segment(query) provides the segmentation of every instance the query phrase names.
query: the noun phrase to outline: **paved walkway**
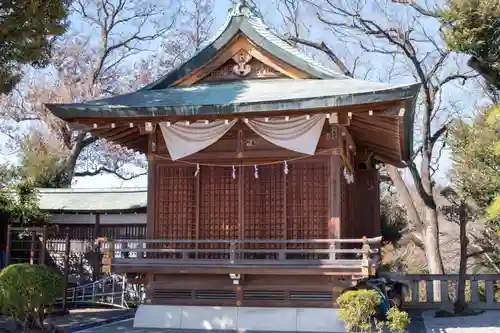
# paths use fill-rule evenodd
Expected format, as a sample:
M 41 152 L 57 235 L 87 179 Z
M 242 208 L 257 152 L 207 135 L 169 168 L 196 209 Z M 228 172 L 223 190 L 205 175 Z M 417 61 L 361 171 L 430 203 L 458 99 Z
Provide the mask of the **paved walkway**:
M 434 318 L 434 311 L 427 311 L 422 314 L 426 327 L 427 333 L 500 333 L 500 311 L 487 311 L 479 315 L 449 318 Z
M 412 323 L 409 329 L 409 333 L 500 333 L 500 311 L 488 311 L 480 315 L 476 316 L 449 318 L 434 318 L 434 311 L 427 311 L 422 314 L 412 313 Z M 83 333 L 150 333 L 187 333 L 198 333 L 197 331 L 154 329 L 137 329 L 132 327 L 133 320 L 127 320 L 103 326 L 81 331 Z M 201 332 L 206 333 L 206 331 L 199 331 Z
M 71 309 L 69 315 L 64 316 L 60 316 L 49 318 L 53 325 L 57 327 L 57 332 L 74 332 L 89 327 L 98 327 L 106 324 L 109 322 L 115 322 L 118 320 L 122 320 L 126 318 L 133 318 L 134 310 L 129 310 L 98 308 L 90 309 Z M 48 320 L 45 321 L 47 324 Z

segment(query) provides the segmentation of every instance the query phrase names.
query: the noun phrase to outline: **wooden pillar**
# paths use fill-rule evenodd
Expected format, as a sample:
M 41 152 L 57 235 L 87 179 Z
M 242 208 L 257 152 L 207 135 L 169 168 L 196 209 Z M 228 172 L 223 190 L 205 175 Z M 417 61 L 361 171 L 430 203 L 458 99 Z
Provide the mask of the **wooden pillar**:
M 329 157 L 330 175 L 329 197 L 330 201 L 330 218 L 328 228 L 329 238 L 334 239 L 341 238 L 341 181 L 340 177 L 341 173 L 341 161 L 339 155 L 333 155 Z
M 242 306 L 243 300 L 243 287 L 241 285 L 237 285 L 239 286 L 236 286 L 236 306 Z
M 94 251 L 93 256 L 94 260 L 93 261 L 93 273 L 92 275 L 93 281 L 97 281 L 99 278 L 101 274 L 101 259 L 100 252 L 101 254 L 100 242 L 98 242 L 94 241 L 94 245 L 93 247 Z M 94 240 L 97 240 L 100 236 L 101 238 L 100 225 L 100 214 L 96 213 L 95 217 L 93 235 Z
M 240 240 L 244 240 L 245 236 L 244 230 L 245 226 L 244 215 L 244 180 L 243 167 L 239 166 L 237 177 L 238 185 L 238 230 L 239 238 Z M 240 243 L 240 246 L 244 248 L 245 244 Z
M 365 278 L 366 277 L 370 276 L 372 272 L 371 267 L 371 249 L 366 237 L 363 237 L 363 244 L 361 249 L 362 253 L 362 274 Z
M 288 217 L 287 206 L 288 202 L 287 193 L 287 175 L 285 172 L 283 175 L 283 204 L 283 232 L 282 239 L 285 241 L 289 240 L 288 239 L 288 233 L 287 235 L 288 229 Z M 287 244 L 286 241 L 283 245 L 283 249 L 287 249 Z M 285 257 L 286 259 L 286 255 L 285 253 Z
M 201 180 L 200 178 L 203 171 L 203 167 L 202 169 L 196 178 L 196 185 L 195 183 L 196 189 L 196 209 L 195 224 L 196 222 L 195 229 L 195 238 L 198 242 L 200 239 L 200 216 L 201 194 Z M 197 259 L 199 256 L 199 243 L 195 243 L 195 258 Z
M 328 232 L 328 238 L 333 239 L 340 238 L 341 196 L 341 184 L 340 180 L 341 170 L 341 157 L 339 151 L 339 134 L 338 115 L 335 114 L 330 117 L 329 122 L 330 124 L 329 131 L 326 135 L 327 141 L 327 147 L 332 150 L 331 154 L 328 158 L 329 172 L 329 193 L 328 197 L 329 201 L 329 211 Z
M 244 176 L 243 169 L 240 163 L 240 166 L 237 171 L 238 193 L 238 235 L 240 240 L 244 240 L 244 203 L 243 205 L 244 197 Z M 243 129 L 239 129 L 237 133 L 237 137 L 236 156 L 243 159 L 245 151 L 245 137 Z M 237 245 L 241 248 L 245 248 L 245 244 L 241 244 Z
M 100 213 L 96 213 L 95 215 L 94 226 L 93 234 L 93 238 L 96 239 L 103 236 L 100 235 Z
M 63 295 L 63 313 L 66 313 L 68 309 L 67 300 L 68 302 L 68 296 L 67 292 L 68 288 L 69 272 L 69 268 L 70 262 L 69 264 L 70 254 L 70 248 L 71 244 L 70 239 L 70 231 L 69 226 L 67 229 L 66 227 L 65 240 L 65 245 L 64 262 L 63 283 L 64 290 Z
M 30 265 L 31 265 L 35 264 L 35 260 L 36 244 L 37 235 L 36 237 L 36 231 L 31 231 L 31 235 L 30 250 Z
M 156 153 L 157 147 L 156 132 L 154 132 L 149 134 L 148 156 L 147 154 L 148 162 L 148 175 L 147 214 L 147 226 L 146 228 L 147 238 L 151 239 L 154 234 L 154 220 L 156 215 L 155 212 L 156 207 L 155 202 L 155 198 L 160 193 L 156 193 L 157 188 L 155 180 L 156 178 L 156 164 L 153 153 Z
M 157 192 L 158 187 L 156 183 L 157 171 L 157 165 L 153 154 L 157 153 L 157 134 L 156 129 L 153 132 L 149 134 L 148 151 L 147 157 L 148 161 L 148 176 L 147 199 L 147 214 L 146 235 L 146 239 L 152 239 L 155 233 L 155 219 L 157 215 L 155 211 L 158 193 Z M 154 279 L 154 274 L 150 273 L 146 273 L 146 279 L 149 285 Z M 147 258 L 155 254 L 146 251 L 145 257 Z M 145 247 L 150 249 L 153 245 L 153 243 L 146 243 Z M 146 291 L 148 292 L 149 287 L 146 287 Z
M 42 236 L 42 240 L 40 252 L 40 259 L 39 263 L 42 264 L 46 264 L 47 255 L 46 248 L 47 250 L 48 231 L 48 226 L 46 223 L 43 227 Z

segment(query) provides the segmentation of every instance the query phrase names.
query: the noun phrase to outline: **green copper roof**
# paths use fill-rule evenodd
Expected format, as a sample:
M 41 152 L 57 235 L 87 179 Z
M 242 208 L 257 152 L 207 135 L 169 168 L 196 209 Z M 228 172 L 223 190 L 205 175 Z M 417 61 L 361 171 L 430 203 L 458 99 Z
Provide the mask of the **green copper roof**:
M 324 79 L 348 79 L 342 74 L 324 66 L 304 54 L 271 32 L 269 28 L 248 4 L 246 6 L 239 4 L 234 9 L 229 12 L 228 19 L 225 24 L 215 36 L 205 43 L 195 55 L 189 60 L 167 74 L 163 77 L 141 89 L 142 90 L 160 89 L 168 87 L 175 82 L 189 75 L 194 70 L 205 64 L 211 59 L 238 34 L 242 33 L 254 43 L 277 58 L 282 60 L 294 67 L 308 74 L 313 78 Z
M 153 90 L 146 90 L 99 100 L 75 104 L 47 104 L 48 108 L 59 117 L 65 119 L 83 117 L 125 117 L 148 116 L 182 116 L 227 114 L 251 112 L 280 111 L 334 107 L 404 99 L 413 99 L 417 97 L 419 84 L 403 85 L 393 85 L 352 79 L 346 80 L 338 80 L 334 79 L 326 80 L 300 80 L 274 79 L 272 80 L 258 80 L 236 81 L 218 84 L 204 84 L 186 87 L 177 87 Z
M 78 121 L 78 118 L 180 116 L 231 114 L 237 113 L 317 109 L 406 99 L 407 111 L 404 117 L 405 139 L 406 151 L 411 151 L 415 102 L 420 88 L 419 84 L 400 85 L 386 84 L 352 79 L 334 70 L 325 67 L 302 53 L 272 33 L 250 6 L 239 4 L 231 12 L 224 27 L 196 53 L 192 58 L 158 80 L 136 92 L 82 103 L 64 104 L 47 104 L 48 109 L 61 119 Z M 187 87 L 172 87 L 172 84 L 189 75 L 212 59 L 239 34 L 243 34 L 255 44 L 267 52 L 297 69 L 310 75 L 312 79 L 292 80 L 294 79 L 247 80 L 207 84 L 198 84 Z

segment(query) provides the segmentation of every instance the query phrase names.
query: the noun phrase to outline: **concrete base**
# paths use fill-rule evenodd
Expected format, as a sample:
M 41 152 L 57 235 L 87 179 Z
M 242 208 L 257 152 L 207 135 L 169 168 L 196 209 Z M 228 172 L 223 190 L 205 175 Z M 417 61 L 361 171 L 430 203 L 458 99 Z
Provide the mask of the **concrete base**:
M 140 305 L 135 314 L 133 328 L 180 329 L 218 330 L 286 331 L 291 332 L 347 332 L 343 321 L 337 318 L 338 309 L 296 308 L 267 308 L 233 307 L 187 306 Z

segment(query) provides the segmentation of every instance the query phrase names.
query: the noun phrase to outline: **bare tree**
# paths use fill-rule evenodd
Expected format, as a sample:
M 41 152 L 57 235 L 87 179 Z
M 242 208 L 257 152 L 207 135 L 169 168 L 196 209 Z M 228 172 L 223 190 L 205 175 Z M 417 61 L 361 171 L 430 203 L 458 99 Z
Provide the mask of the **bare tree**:
M 443 89 L 452 82 L 463 84 L 469 79 L 477 76 L 469 71 L 462 71 L 459 58 L 444 46 L 440 39 L 435 18 L 430 13 L 434 12 L 416 5 L 404 6 L 394 4 L 390 1 L 342 0 L 301 0 L 316 10 L 316 19 L 335 36 L 329 39 L 348 44 L 350 49 L 357 49 L 360 54 L 365 55 L 376 54 L 379 63 L 391 63 L 389 70 L 398 73 L 410 73 L 414 80 L 422 85 L 417 122 L 420 133 L 414 153 L 407 165 L 413 183 L 407 183 L 397 168 L 387 165 L 386 169 L 404 205 L 411 223 L 411 230 L 414 243 L 424 250 L 427 260 L 430 273 L 435 274 L 443 273 L 444 269 L 439 247 L 439 235 L 438 212 L 435 196 L 433 176 L 439 165 L 439 158 L 444 147 L 443 138 L 447 133 L 452 111 L 453 104 L 443 96 Z M 289 36 L 292 42 L 309 46 L 323 52 L 348 76 L 354 76 L 348 65 L 344 64 L 337 55 L 335 48 L 324 42 L 305 39 L 300 36 Z
M 454 309 L 455 313 L 461 313 L 465 311 L 467 307 L 466 298 L 466 279 L 468 255 L 468 249 L 470 242 L 467 233 L 467 224 L 470 222 L 475 222 L 478 217 L 473 206 L 469 204 L 470 198 L 459 195 L 453 188 L 449 187 L 443 190 L 442 193 L 448 200 L 451 204 L 439 208 L 449 221 L 452 221 L 458 224 L 460 229 L 459 233 L 460 253 L 459 274 L 456 298 L 454 305 Z
M 95 137 L 86 131 L 76 130 L 53 116 L 42 104 L 47 103 L 66 103 L 79 102 L 132 91 L 152 81 L 169 70 L 192 49 L 196 49 L 207 37 L 212 22 L 211 13 L 213 5 L 209 0 L 192 0 L 192 8 L 183 7 L 179 1 L 173 0 L 159 2 L 154 0 L 138 2 L 131 0 L 75 0 L 72 8 L 73 22 L 83 23 L 83 27 L 73 25 L 68 34 L 57 46 L 53 58 L 53 69 L 47 73 L 36 71 L 13 93 L 0 99 L 1 132 L 10 139 L 10 149 L 20 148 L 26 133 L 26 124 L 30 124 L 28 132 L 35 129 L 44 135 L 44 143 L 60 154 L 66 165 L 69 186 L 74 177 L 99 175 L 103 173 L 114 174 L 124 181 L 146 174 L 146 161 L 143 156 Z M 188 39 L 184 38 L 188 32 L 196 31 Z

